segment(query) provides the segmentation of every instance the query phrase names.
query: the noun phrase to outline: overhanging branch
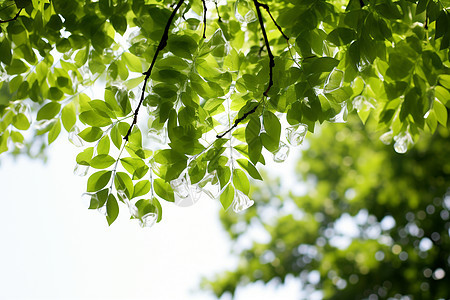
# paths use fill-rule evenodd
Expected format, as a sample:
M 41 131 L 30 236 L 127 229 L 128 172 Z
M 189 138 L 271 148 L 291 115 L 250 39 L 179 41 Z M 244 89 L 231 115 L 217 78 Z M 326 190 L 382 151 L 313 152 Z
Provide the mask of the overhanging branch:
M 131 133 L 134 126 L 137 122 L 137 118 L 139 110 L 142 105 L 144 98 L 146 86 L 149 78 L 158 56 L 160 52 L 164 49 L 167 44 L 170 27 L 177 12 L 181 5 L 183 4 L 184 0 L 179 0 L 174 9 L 167 22 L 162 36 L 159 44 L 153 57 L 151 64 L 149 68 L 143 75 L 145 75 L 144 82 L 140 99 L 139 103 L 134 113 L 134 117 L 129 129 L 127 133 L 124 137 L 124 141 L 128 141 L 129 136 Z

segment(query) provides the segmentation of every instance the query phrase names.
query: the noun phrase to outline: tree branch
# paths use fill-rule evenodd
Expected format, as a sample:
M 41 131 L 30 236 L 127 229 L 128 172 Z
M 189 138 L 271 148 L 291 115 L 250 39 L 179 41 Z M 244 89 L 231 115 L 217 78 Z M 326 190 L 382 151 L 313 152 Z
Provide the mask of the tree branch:
M 203 31 L 203 38 L 206 38 L 206 19 L 207 9 L 206 5 L 205 0 L 202 0 L 204 11 L 203 22 L 204 26 Z
M 273 83 L 273 67 L 275 66 L 274 57 L 271 51 L 270 46 L 267 35 L 265 29 L 263 20 L 260 8 L 265 6 L 265 4 L 262 4 L 256 0 L 253 0 L 257 13 L 258 20 L 260 25 L 264 40 L 267 50 L 269 58 L 269 82 L 267 87 L 263 95 L 267 97 L 271 87 L 272 87 Z
M 7 20 L 0 20 L 0 24 L 3 23 L 12 22 L 10 21 L 15 21 L 18 17 L 23 9 L 24 8 L 20 8 L 16 15 L 12 18 Z
M 149 68 L 143 75 L 145 75 L 144 82 L 140 99 L 140 101 L 134 113 L 133 121 L 127 133 L 124 137 L 124 140 L 128 141 L 129 136 L 131 133 L 132 129 L 137 122 L 137 118 L 139 110 L 142 105 L 144 98 L 145 91 L 147 83 L 157 59 L 159 52 L 163 50 L 167 44 L 168 38 L 169 30 L 174 18 L 176 13 L 182 4 L 183 4 L 184 0 L 179 0 L 168 20 L 159 44 L 153 57 L 151 64 Z
M 267 4 L 260 3 L 260 6 L 266 10 L 272 20 L 274 24 L 277 28 L 279 32 L 280 32 L 284 39 L 289 40 L 289 36 L 288 38 L 284 33 L 281 28 L 275 20 L 270 12 L 269 7 Z
M 241 118 L 236 119 L 233 125 L 226 131 L 221 134 L 216 135 L 216 138 L 221 138 L 223 137 L 230 132 L 235 128 L 245 119 L 251 114 L 255 112 L 258 107 L 259 107 L 260 103 L 259 102 L 256 106 L 249 111 L 244 114 Z
M 258 20 L 260 25 L 263 36 L 265 46 L 267 50 L 269 58 L 269 82 L 267 87 L 264 93 L 263 92 L 264 97 L 268 97 L 268 93 L 273 85 L 273 68 L 275 65 L 274 56 L 271 51 L 269 42 L 265 28 L 260 8 L 263 7 L 267 11 L 275 25 L 286 40 L 288 41 L 289 39 L 283 32 L 272 16 L 267 5 L 259 2 L 257 0 L 253 0 L 257 13 Z M 261 103 L 262 99 L 254 108 L 247 112 L 240 118 L 236 119 L 233 125 L 229 129 L 224 132 L 220 134 L 216 135 L 216 138 L 221 138 L 230 132 L 240 124 L 244 120 L 251 114 L 254 113 Z

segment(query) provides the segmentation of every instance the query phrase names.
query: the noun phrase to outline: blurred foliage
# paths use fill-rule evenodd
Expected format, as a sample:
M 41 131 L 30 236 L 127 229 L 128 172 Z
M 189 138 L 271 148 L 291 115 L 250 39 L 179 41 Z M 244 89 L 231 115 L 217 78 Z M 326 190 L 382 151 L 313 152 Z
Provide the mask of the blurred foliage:
M 365 128 L 353 118 L 348 125 L 323 126 L 320 132 L 308 139 L 309 147 L 303 151 L 297 166 L 298 185 L 304 185 L 303 195 L 282 189 L 280 180 L 272 180 L 269 185 L 258 185 L 250 196 L 257 204 L 241 215 L 222 213 L 222 222 L 236 246 L 240 261 L 236 268 L 204 282 L 204 288 L 212 289 L 218 297 L 228 292 L 234 294 L 237 288 L 259 280 L 266 283 L 272 280 L 283 283 L 287 275 L 292 275 L 299 279 L 306 292 L 321 291 L 324 299 L 447 299 L 449 294 L 448 283 L 450 272 L 450 159 L 450 131 L 441 125 L 434 135 L 421 139 L 413 149 L 402 155 L 383 145 L 367 124 Z M 257 229 L 264 233 L 265 239 L 255 239 L 248 233 Z M 242 242 L 250 246 L 240 251 Z

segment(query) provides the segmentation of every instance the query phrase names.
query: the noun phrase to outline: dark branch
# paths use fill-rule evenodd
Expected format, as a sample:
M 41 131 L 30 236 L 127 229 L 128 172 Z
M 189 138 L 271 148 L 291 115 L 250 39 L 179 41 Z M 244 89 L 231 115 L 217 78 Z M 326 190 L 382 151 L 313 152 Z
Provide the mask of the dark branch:
M 362 1 L 364 0 L 359 0 L 360 6 L 362 9 L 365 5 L 364 2 Z
M 182 4 L 183 4 L 184 0 L 179 0 L 168 20 L 165 27 L 164 31 L 159 44 L 153 57 L 151 64 L 149 68 L 143 75 L 145 75 L 144 82 L 140 99 L 140 101 L 134 113 L 133 121 L 127 133 L 124 137 L 124 140 L 128 141 L 129 136 L 131 133 L 132 129 L 137 122 L 137 118 L 139 111 L 144 99 L 144 96 L 147 83 L 157 59 L 159 52 L 163 50 L 167 44 L 168 38 L 169 30 L 174 18 L 176 13 Z
M 267 50 L 269 58 L 269 82 L 267 87 L 264 93 L 263 92 L 264 97 L 261 101 L 266 97 L 267 97 L 270 90 L 273 85 L 273 69 L 275 65 L 274 57 L 271 51 L 269 42 L 266 31 L 265 29 L 260 7 L 262 7 L 267 11 L 271 18 L 274 23 L 285 39 L 288 41 L 289 39 L 283 32 L 270 13 L 269 8 L 266 4 L 262 4 L 256 0 L 253 0 L 256 10 L 258 19 L 261 29 L 263 36 L 264 42 L 264 46 L 260 48 L 260 54 L 265 45 L 265 47 Z M 260 101 L 255 107 L 246 113 L 240 118 L 236 119 L 233 125 L 226 131 L 220 134 L 216 135 L 216 138 L 221 138 L 230 132 L 239 125 L 242 121 L 246 119 L 248 115 L 254 113 L 261 103 Z
M 226 131 L 221 134 L 216 135 L 216 138 L 221 138 L 223 137 L 230 132 L 235 128 L 244 120 L 251 114 L 255 112 L 258 107 L 259 107 L 260 103 L 259 102 L 256 106 L 249 111 L 244 114 L 241 118 L 236 119 L 233 125 Z
M 203 38 L 206 38 L 206 19 L 207 9 L 206 5 L 205 0 L 202 0 L 204 10 L 203 21 L 204 26 L 203 29 Z
M 15 21 L 18 17 L 23 9 L 24 8 L 20 8 L 16 15 L 12 18 L 7 20 L 0 20 L 0 24 L 3 23 L 12 22 L 10 21 Z
M 284 33 L 281 28 L 275 20 L 270 12 L 269 7 L 267 4 L 260 3 L 260 6 L 266 10 L 276 27 L 283 37 L 285 39 L 288 41 L 290 39 Z
M 221 23 L 222 21 L 219 11 L 218 6 L 217 0 L 214 1 L 216 9 L 216 10 L 218 17 L 218 22 Z
M 256 8 L 258 19 L 261 29 L 268 54 L 269 58 L 269 82 L 265 92 L 262 94 L 267 97 L 271 87 L 272 87 L 273 83 L 273 67 L 275 66 L 274 57 L 271 51 L 269 41 L 265 30 L 264 23 L 261 12 L 260 7 L 264 7 L 264 4 L 259 3 L 257 0 L 253 0 L 254 4 Z

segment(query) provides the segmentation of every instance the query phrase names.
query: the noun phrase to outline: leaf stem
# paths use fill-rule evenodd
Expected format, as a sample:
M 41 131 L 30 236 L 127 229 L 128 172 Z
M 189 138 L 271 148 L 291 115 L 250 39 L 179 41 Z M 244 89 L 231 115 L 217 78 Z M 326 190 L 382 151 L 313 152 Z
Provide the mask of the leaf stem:
M 169 31 L 174 18 L 176 13 L 182 4 L 183 4 L 184 0 L 179 0 L 174 9 L 167 22 L 162 36 L 159 44 L 153 57 L 151 64 L 149 68 L 143 75 L 145 75 L 144 82 L 140 99 L 139 103 L 134 113 L 134 117 L 129 129 L 127 133 L 124 137 L 124 140 L 128 142 L 129 135 L 131 134 L 132 129 L 137 122 L 137 118 L 139 110 L 142 105 L 144 98 L 146 86 L 149 79 L 157 58 L 160 52 L 164 49 L 167 44 Z

